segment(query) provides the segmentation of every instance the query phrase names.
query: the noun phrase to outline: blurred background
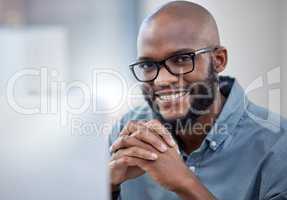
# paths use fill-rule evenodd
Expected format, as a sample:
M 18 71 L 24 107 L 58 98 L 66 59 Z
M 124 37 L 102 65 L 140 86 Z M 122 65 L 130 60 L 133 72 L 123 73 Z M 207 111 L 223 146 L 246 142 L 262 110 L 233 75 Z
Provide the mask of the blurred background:
M 94 0 L 7 0 L 0 0 L 0 60 L 1 64 L 0 83 L 0 97 L 6 97 L 7 82 L 21 69 L 47 67 L 49 72 L 57 70 L 57 75 L 51 78 L 56 82 L 63 80 L 67 82 L 79 80 L 91 87 L 92 81 L 93 70 L 113 70 L 120 74 L 127 84 L 136 83 L 127 67 L 136 57 L 136 37 L 138 29 L 142 20 L 147 14 L 167 0 L 143 1 L 125 0 L 121 1 L 109 0 L 104 1 Z M 278 80 L 283 87 L 286 78 L 282 75 L 286 74 L 286 69 L 282 66 L 286 66 L 287 26 L 287 19 L 286 15 L 287 7 L 285 0 L 271 1 L 267 0 L 250 2 L 246 0 L 241 2 L 224 0 L 211 1 L 194 0 L 208 8 L 214 15 L 218 23 L 221 36 L 222 44 L 229 49 L 229 64 L 225 73 L 236 77 L 246 89 L 257 78 L 265 75 L 277 67 L 283 80 Z M 117 101 L 123 89 L 119 85 L 118 77 L 106 74 L 99 77 L 97 83 L 97 93 L 94 97 L 98 98 L 109 107 L 117 106 Z M 24 78 L 15 85 L 16 94 L 23 98 L 40 95 L 39 81 L 34 77 Z M 269 104 L 263 87 L 249 94 L 253 100 L 264 106 Z M 286 115 L 287 107 L 280 103 L 279 99 L 274 105 L 281 105 L 281 109 L 273 108 Z M 281 91 L 281 103 L 286 99 L 286 95 L 282 86 Z M 125 112 L 126 106 L 122 105 L 121 112 Z
M 63 0 L 0 0 L 0 135 L 0 155 L 8 159 L 21 157 L 24 150 L 35 152 L 44 147 L 51 147 L 59 151 L 46 151 L 50 155 L 54 155 L 66 148 L 65 144 L 76 139 L 67 139 L 71 134 L 78 135 L 92 135 L 100 133 L 109 133 L 110 125 L 132 106 L 143 103 L 140 96 L 129 101 L 130 94 L 140 95 L 139 89 L 127 66 L 136 58 L 136 38 L 139 26 L 144 17 L 158 6 L 169 1 L 163 0 Z M 283 115 L 287 117 L 287 93 L 286 89 L 287 81 L 287 0 L 257 0 L 253 1 L 217 0 L 212 1 L 202 0 L 194 0 L 210 10 L 217 20 L 221 36 L 222 45 L 229 49 L 229 63 L 225 74 L 235 76 L 246 90 L 251 99 L 257 103 Z M 107 129 L 98 129 L 97 125 L 101 125 L 108 122 Z M 107 151 L 103 149 L 101 159 L 104 159 Z M 11 105 L 11 94 L 12 100 L 19 107 Z M 102 179 L 96 185 L 101 188 Z M 33 156 L 44 157 L 40 153 Z M 96 141 L 105 141 L 99 137 Z M 44 76 L 45 82 L 41 82 Z M 64 101 L 68 103 L 58 103 Z

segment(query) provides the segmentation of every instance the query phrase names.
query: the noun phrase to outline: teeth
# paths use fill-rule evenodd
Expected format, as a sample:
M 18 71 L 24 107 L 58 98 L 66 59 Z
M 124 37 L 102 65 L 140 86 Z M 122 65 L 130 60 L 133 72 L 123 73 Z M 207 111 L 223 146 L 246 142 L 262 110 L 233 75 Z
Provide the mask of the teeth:
M 180 93 L 168 95 L 159 95 L 159 99 L 162 100 L 167 101 L 174 100 L 185 95 L 187 93 L 185 92 L 180 92 Z

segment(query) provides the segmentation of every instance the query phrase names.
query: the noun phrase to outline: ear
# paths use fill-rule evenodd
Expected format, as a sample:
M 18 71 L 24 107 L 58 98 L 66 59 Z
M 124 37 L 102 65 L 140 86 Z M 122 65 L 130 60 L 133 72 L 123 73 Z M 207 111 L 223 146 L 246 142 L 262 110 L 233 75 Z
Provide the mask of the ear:
M 218 47 L 220 48 L 216 49 L 213 55 L 214 63 L 214 70 L 218 73 L 223 72 L 225 69 L 228 62 L 228 52 L 226 48 L 224 47 Z

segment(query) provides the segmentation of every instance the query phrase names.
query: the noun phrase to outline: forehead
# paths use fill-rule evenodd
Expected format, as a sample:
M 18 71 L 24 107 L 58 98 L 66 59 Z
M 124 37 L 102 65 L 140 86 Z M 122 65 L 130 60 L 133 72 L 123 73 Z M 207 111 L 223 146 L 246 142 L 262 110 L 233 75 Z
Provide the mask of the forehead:
M 170 53 L 178 51 L 182 49 L 197 49 L 203 47 L 206 40 L 204 32 L 204 27 L 197 23 L 187 20 L 182 19 L 180 20 L 172 20 L 168 18 L 161 18 L 147 23 L 141 28 L 138 39 L 138 57 L 147 57 L 156 59 L 160 59 L 170 54 Z

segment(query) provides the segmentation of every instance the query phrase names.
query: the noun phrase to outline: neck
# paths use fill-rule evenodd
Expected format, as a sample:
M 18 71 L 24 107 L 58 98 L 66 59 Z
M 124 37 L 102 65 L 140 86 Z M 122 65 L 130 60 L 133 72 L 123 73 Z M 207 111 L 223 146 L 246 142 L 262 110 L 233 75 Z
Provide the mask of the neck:
M 213 104 L 210 106 L 208 114 L 200 116 L 194 124 L 190 127 L 182 131 L 178 131 L 176 134 L 178 139 L 179 139 L 183 147 L 183 150 L 188 154 L 199 148 L 203 141 L 214 124 L 215 121 L 219 115 L 224 105 L 225 101 L 225 97 L 217 90 L 218 91 L 216 94 Z

